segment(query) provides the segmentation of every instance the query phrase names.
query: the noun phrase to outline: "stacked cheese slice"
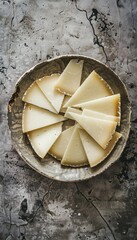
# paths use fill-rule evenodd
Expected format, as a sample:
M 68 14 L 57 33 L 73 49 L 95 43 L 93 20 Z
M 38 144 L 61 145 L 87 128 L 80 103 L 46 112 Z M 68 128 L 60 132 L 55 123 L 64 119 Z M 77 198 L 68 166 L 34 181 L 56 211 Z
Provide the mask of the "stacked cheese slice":
M 98 74 L 94 71 L 88 76 L 82 84 L 81 83 L 83 64 L 83 60 L 79 61 L 78 59 L 72 59 L 61 74 L 54 74 L 50 76 L 45 76 L 35 81 L 26 91 L 22 99 L 25 103 L 23 112 L 22 125 L 23 133 L 27 133 L 28 138 L 35 152 L 40 158 L 44 158 L 48 153 L 60 161 L 62 165 L 74 167 L 84 166 L 89 164 L 92 167 L 96 166 L 108 156 L 121 136 L 121 134 L 116 131 L 117 125 L 120 125 L 120 103 L 121 101 L 119 93 L 114 94 L 111 88 L 105 80 Z M 70 127 L 66 127 L 67 124 L 64 125 L 66 129 L 62 132 L 62 125 L 65 120 L 69 120 L 74 125 Z

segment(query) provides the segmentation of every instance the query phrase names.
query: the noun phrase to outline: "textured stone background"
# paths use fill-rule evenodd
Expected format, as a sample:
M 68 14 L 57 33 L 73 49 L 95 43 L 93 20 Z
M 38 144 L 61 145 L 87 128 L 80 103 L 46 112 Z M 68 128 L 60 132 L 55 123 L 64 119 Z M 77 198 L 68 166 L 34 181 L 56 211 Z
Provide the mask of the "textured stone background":
M 49 240 L 120 240 L 137 240 L 137 145 L 136 141 L 137 135 L 137 82 L 136 78 L 137 72 L 137 0 L 83 0 L 74 1 L 66 0 L 0 0 L 0 7 L 0 112 L 0 227 L 0 240 Z M 121 78 L 127 87 L 132 104 L 133 110 L 131 134 L 126 148 L 120 160 L 105 172 L 96 178 L 84 182 L 67 184 L 49 180 L 30 169 L 17 154 L 13 148 L 7 124 L 6 114 L 8 101 L 13 92 L 15 84 L 19 76 L 35 64 L 51 57 L 68 53 L 74 53 L 83 54 L 100 60 L 112 68 Z

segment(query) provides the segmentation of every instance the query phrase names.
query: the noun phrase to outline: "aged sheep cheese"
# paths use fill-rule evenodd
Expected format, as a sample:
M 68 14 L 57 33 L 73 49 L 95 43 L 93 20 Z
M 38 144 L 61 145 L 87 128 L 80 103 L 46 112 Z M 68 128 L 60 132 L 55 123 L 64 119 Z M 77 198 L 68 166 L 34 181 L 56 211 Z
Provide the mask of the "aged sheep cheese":
M 52 112 L 56 113 L 56 111 L 50 103 L 46 97 L 40 89 L 36 83 L 35 81 L 27 90 L 23 96 L 22 100 L 25 102 L 29 103 L 34 105 L 48 110 Z
M 92 100 L 108 96 L 112 95 L 113 93 L 112 89 L 110 87 L 105 80 L 94 71 L 91 72 L 91 73 L 86 79 L 83 83 L 76 91 L 70 99 L 64 106 L 65 107 L 73 106 L 77 104 L 78 104 Z
M 72 134 L 74 130 L 75 126 L 73 126 L 63 131 L 56 141 L 53 145 L 49 151 L 49 155 L 50 153 L 51 155 L 59 160 L 61 160 L 63 156 L 69 142 Z
M 116 131 L 112 138 L 107 147 L 105 150 L 101 147 L 100 146 L 93 138 L 86 133 L 86 131 L 79 129 L 80 136 L 86 153 L 90 166 L 90 167 L 94 167 L 104 160 L 110 153 L 113 149 L 115 145 L 119 139 L 122 135 Z
M 117 124 L 116 122 L 108 120 L 104 120 L 96 118 L 86 116 L 77 114 L 75 113 L 70 113 L 70 114 L 79 124 L 91 137 L 93 137 L 96 142 L 104 149 L 105 149 L 112 137 L 115 131 Z
M 48 111 L 48 110 L 43 109 L 30 104 L 25 104 L 23 112 L 22 121 L 22 129 L 24 133 L 27 132 L 44 127 L 51 125 L 58 122 L 64 121 L 66 119 L 63 116 L 59 115 L 53 113 Z
M 59 112 L 62 105 L 63 100 L 64 98 L 64 94 L 63 94 L 57 90 L 55 88 L 55 84 L 57 81 L 60 75 L 58 74 L 54 74 L 50 76 L 46 76 L 40 79 L 36 80 L 36 82 L 40 88 L 41 90 L 44 94 L 55 109 L 58 113 Z
M 27 133 L 27 135 L 32 146 L 32 147 L 39 157 L 44 158 L 46 154 L 47 154 L 49 150 L 61 133 L 62 131 L 62 123 L 58 123 L 39 129 L 38 129 Z
M 65 95 L 64 98 L 60 111 L 61 113 L 65 113 L 67 109 L 67 108 L 62 107 L 67 103 L 68 100 L 69 102 L 70 96 Z
M 81 110 L 69 107 L 68 107 L 64 116 L 65 117 L 69 119 L 74 120 L 70 113 L 73 113 L 82 114 L 82 111 Z
M 112 115 L 105 114 L 100 112 L 94 111 L 87 109 L 83 109 L 82 115 L 85 115 L 86 116 L 98 118 L 106 120 L 114 121 L 118 123 L 120 120 L 120 118 Z
M 67 95 L 72 96 L 76 90 L 77 90 L 80 85 L 82 73 L 83 64 L 83 60 L 79 61 L 77 60 L 79 59 L 72 59 L 68 64 L 62 73 L 57 81 L 56 85 L 55 83 L 55 88 L 61 92 Z
M 104 113 L 105 114 L 116 116 L 120 117 L 120 94 L 117 94 L 110 96 L 94 100 L 79 104 L 75 105 L 75 107 L 79 107 L 83 109 L 88 109 Z
M 81 141 L 78 129 L 76 126 L 73 132 L 69 142 L 62 159 L 61 164 L 63 165 L 75 167 L 79 167 L 82 166 L 87 165 L 89 164 L 87 158 L 86 154 Z

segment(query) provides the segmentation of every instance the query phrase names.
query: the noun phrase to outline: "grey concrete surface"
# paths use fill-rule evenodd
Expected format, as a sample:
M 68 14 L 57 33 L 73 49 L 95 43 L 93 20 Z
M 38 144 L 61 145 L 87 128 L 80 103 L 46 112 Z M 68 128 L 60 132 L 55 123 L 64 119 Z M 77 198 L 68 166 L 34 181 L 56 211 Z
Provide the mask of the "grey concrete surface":
M 0 5 L 0 123 L 0 240 L 73 240 L 137 240 L 137 131 L 137 30 L 137 1 L 135 0 L 62 0 L 1 0 Z M 13 148 L 6 117 L 7 111 L 7 103 L 13 92 L 17 78 L 32 66 L 48 58 L 69 53 L 83 54 L 97 59 L 105 63 L 114 70 L 121 78 L 127 87 L 132 105 L 132 125 L 131 132 L 127 146 L 120 160 L 105 172 L 96 178 L 84 182 L 74 183 L 62 183 L 50 180 L 38 174 L 23 162 Z

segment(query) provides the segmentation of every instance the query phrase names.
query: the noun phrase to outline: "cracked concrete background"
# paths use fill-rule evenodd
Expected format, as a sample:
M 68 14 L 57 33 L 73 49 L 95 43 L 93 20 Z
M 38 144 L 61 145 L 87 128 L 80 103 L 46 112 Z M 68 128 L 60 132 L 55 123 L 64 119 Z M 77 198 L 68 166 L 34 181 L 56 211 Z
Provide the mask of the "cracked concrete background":
M 137 145 L 136 141 L 137 135 L 137 82 L 136 78 L 137 72 L 137 0 L 76 0 L 1 0 L 0 3 L 0 204 L 0 240 L 54 240 L 137 240 Z M 132 105 L 132 125 L 131 132 L 127 146 L 120 160 L 98 177 L 84 182 L 74 183 L 62 183 L 50 180 L 40 175 L 25 164 L 12 147 L 12 144 L 6 118 L 7 108 L 8 101 L 13 92 L 16 81 L 24 72 L 37 63 L 52 57 L 69 53 L 83 54 L 97 59 L 105 63 L 115 71 L 121 78 L 127 87 Z

